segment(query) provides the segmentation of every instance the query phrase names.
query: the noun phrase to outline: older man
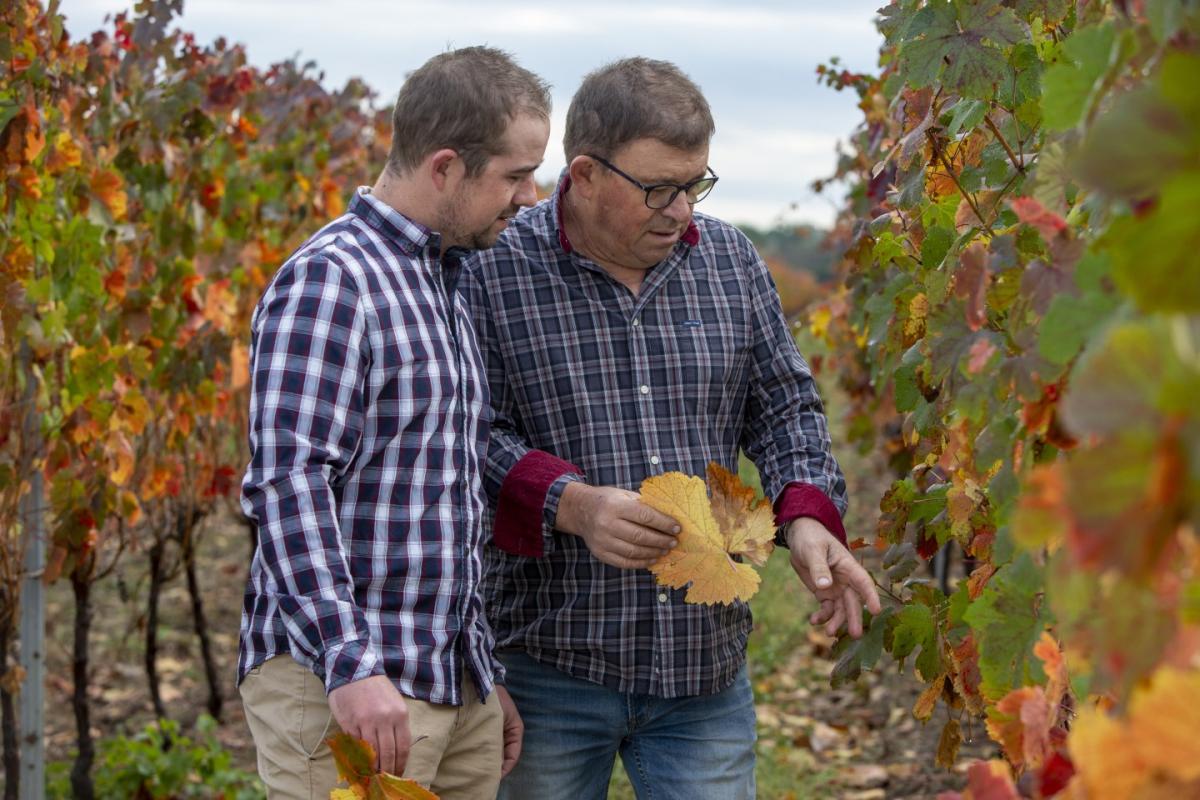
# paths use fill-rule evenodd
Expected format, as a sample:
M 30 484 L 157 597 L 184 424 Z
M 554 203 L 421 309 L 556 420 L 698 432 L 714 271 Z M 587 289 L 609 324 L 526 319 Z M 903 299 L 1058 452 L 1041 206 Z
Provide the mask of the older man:
M 672 64 L 640 58 L 618 61 L 587 76 L 568 109 L 565 145 L 568 167 L 553 197 L 518 217 L 493 249 L 471 257 L 463 284 L 476 322 L 496 412 L 485 472 L 494 529 L 486 554 L 485 596 L 510 692 L 526 723 L 523 761 L 500 788 L 503 798 L 602 798 L 618 752 L 640 797 L 742 798 L 754 795 L 755 714 L 744 654 L 752 619 L 747 605 L 685 605 L 682 592 L 660 587 L 646 568 L 673 545 L 676 521 L 641 504 L 634 492 L 645 478 L 670 470 L 702 476 L 711 460 L 734 470 L 741 450 L 758 466 L 798 575 L 821 601 L 811 621 L 861 636 L 861 607 L 880 610 L 871 579 L 844 546 L 845 483 L 833 457 L 818 390 L 793 341 L 767 268 L 745 236 L 724 222 L 692 212 L 718 181 L 707 163 L 713 120 L 700 89 Z
M 479 592 L 481 521 L 486 501 L 480 484 L 490 421 L 488 393 L 471 323 L 455 292 L 465 248 L 490 247 L 520 206 L 536 200 L 533 177 L 548 140 L 550 102 L 546 84 L 496 49 L 467 48 L 434 57 L 406 80 L 394 108 L 392 145 L 387 167 L 373 188 L 360 188 L 345 215 L 322 228 L 282 265 L 256 309 L 252 321 L 251 461 L 243 483 L 243 508 L 258 524 L 259 538 L 246 591 L 240 641 L 239 683 L 263 778 L 271 798 L 327 798 L 338 780 L 326 737 L 339 729 L 370 741 L 384 770 L 413 778 L 445 798 L 489 798 L 520 752 L 520 721 L 502 688 L 489 698 L 499 668 Z

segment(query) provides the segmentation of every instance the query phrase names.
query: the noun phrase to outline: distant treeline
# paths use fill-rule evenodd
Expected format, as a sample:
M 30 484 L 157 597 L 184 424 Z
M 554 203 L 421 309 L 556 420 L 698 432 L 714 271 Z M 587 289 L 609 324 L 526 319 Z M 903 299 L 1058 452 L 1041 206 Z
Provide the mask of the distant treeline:
M 743 224 L 740 228 L 750 238 L 765 259 L 789 268 L 809 272 L 821 283 L 833 278 L 834 266 L 841 252 L 826 245 L 827 231 L 808 225 L 783 225 L 764 230 Z

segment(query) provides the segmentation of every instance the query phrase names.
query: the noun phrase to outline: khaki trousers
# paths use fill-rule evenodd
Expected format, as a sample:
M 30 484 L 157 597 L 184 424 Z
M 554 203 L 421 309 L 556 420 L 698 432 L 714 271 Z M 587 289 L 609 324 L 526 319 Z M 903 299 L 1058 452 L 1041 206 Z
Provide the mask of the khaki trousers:
M 270 659 L 250 672 L 239 686 L 247 719 L 257 750 L 257 766 L 270 800 L 326 800 L 339 783 L 333 755 L 325 740 L 340 730 L 331 713 L 322 682 L 287 654 Z M 438 705 L 405 697 L 413 743 L 403 776 L 417 781 L 444 800 L 494 800 L 498 789 L 502 756 L 502 711 L 494 695 L 482 704 L 472 680 L 464 675 L 461 706 Z

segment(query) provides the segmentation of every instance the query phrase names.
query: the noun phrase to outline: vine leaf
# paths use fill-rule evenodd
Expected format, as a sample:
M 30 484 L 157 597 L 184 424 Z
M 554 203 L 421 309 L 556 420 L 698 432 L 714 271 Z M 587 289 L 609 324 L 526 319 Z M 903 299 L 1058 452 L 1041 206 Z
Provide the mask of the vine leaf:
M 1139 797 L 1139 790 L 1154 788 L 1154 797 L 1194 797 L 1200 788 L 1200 738 L 1194 735 L 1200 728 L 1200 672 L 1165 667 L 1154 674 L 1148 686 L 1134 692 L 1127 720 L 1116 719 L 1097 708 L 1086 706 L 1079 711 L 1068 744 L 1070 754 L 1089 796 L 1120 797 Z
M 988 100 L 996 85 L 1006 77 L 1007 63 L 1003 47 L 1029 39 L 1029 28 L 998 0 L 979 2 L 942 2 L 930 2 L 918 12 L 904 32 L 899 55 L 901 71 L 914 89 L 939 83 L 949 90 L 968 97 Z
M 1022 553 L 1014 562 L 999 569 L 986 586 L 981 596 L 967 608 L 964 618 L 976 635 L 980 652 L 981 690 L 986 697 L 998 699 L 1014 688 L 1042 677 L 1040 665 L 1032 653 L 1033 646 L 1045 629 L 1045 619 L 1041 599 L 1044 584 L 1042 571 L 1028 554 Z
M 1112 24 L 1079 28 L 1062 44 L 1063 60 L 1049 67 L 1044 73 L 1041 102 L 1044 125 L 1051 130 L 1066 130 L 1077 124 L 1083 115 L 1096 83 L 1107 70 L 1115 34 Z
M 755 502 L 755 492 L 740 484 L 736 477 L 715 463 L 709 465 L 708 473 L 713 495 L 711 501 L 704 481 L 698 477 L 672 472 L 646 479 L 641 486 L 641 502 L 677 520 L 681 528 L 676 546 L 649 568 L 660 584 L 676 588 L 689 587 L 684 602 L 700 604 L 731 603 L 737 600 L 748 600 L 758 589 L 760 579 L 754 567 L 736 560 L 733 556 L 742 556 L 762 565 L 773 548 L 775 525 L 770 503 L 764 499 Z
M 338 733 L 326 740 L 332 751 L 340 780 L 350 783 L 348 788 L 336 788 L 331 791 L 330 800 L 437 800 L 437 796 L 415 781 L 375 770 L 376 754 L 372 746 L 366 741 L 345 733 Z

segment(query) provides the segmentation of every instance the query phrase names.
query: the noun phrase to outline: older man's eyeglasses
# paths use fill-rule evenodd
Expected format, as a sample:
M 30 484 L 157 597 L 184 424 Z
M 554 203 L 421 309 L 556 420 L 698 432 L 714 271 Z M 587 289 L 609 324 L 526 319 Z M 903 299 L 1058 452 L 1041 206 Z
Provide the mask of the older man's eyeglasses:
M 645 203 L 648 208 L 658 210 L 670 206 L 682 191 L 689 204 L 694 204 L 705 198 L 711 191 L 719 179 L 710 167 L 706 167 L 707 175 L 684 184 L 665 183 L 651 184 L 644 184 L 618 168 L 605 159 L 594 155 L 587 155 L 591 158 L 625 179 L 645 192 Z

